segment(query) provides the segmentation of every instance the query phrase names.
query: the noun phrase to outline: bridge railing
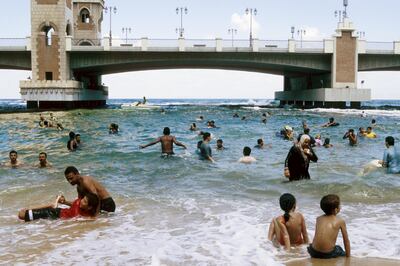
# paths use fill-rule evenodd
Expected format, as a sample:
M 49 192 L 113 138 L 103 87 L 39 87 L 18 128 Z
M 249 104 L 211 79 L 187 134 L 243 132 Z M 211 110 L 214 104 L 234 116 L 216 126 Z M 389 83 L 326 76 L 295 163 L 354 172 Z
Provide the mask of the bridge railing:
M 7 47 L 13 47 L 20 46 L 22 47 L 27 46 L 27 38 L 0 38 L 0 46 Z
M 324 48 L 324 42 L 322 41 L 304 40 L 296 40 L 295 42 L 296 50 L 300 50 L 304 49 L 311 50 L 322 51 Z
M 288 49 L 288 40 L 257 40 L 259 49 L 259 51 L 287 51 Z
M 394 53 L 395 43 L 393 42 L 386 42 L 372 41 L 370 42 L 366 42 L 366 52 L 369 53 L 390 54 Z

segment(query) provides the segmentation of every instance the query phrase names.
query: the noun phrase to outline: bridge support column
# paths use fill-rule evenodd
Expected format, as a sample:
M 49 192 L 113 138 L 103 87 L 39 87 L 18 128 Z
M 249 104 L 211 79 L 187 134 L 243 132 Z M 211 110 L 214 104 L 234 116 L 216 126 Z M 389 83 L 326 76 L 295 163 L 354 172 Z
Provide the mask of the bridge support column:
M 45 1 L 31 0 L 31 52 L 32 80 L 20 81 L 21 95 L 23 100 L 27 101 L 28 108 L 47 109 L 57 109 L 95 107 L 104 106 L 108 97 L 108 88 L 101 86 L 101 77 L 93 77 L 78 79 L 78 77 L 74 76 L 70 67 L 70 54 L 69 52 L 72 48 L 72 42 L 71 37 L 73 34 L 70 23 L 74 21 L 72 1 Z M 103 6 L 99 1 L 98 6 Z
M 353 108 L 360 107 L 360 102 L 371 100 L 371 93 L 370 89 L 357 89 L 358 58 L 358 53 L 363 53 L 363 47 L 358 47 L 357 37 L 352 23 L 346 18 L 338 25 L 337 33 L 333 41 L 333 49 L 327 46 L 323 49 L 325 53 L 332 53 L 332 64 L 331 73 L 320 74 L 314 73 L 285 76 L 284 91 L 275 93 L 275 98 L 279 100 L 284 104 L 289 104 L 292 102 L 303 102 L 308 103 L 312 102 L 312 107 L 339 108 L 345 108 L 348 101 Z

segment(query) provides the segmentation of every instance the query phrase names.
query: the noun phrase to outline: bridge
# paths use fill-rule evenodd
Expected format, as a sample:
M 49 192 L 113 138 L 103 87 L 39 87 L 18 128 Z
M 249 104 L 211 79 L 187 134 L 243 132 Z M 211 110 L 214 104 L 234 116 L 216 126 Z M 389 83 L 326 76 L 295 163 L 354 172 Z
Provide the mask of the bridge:
M 284 76 L 284 91 L 276 92 L 274 96 L 284 104 L 294 104 L 302 106 L 335 107 L 345 107 L 347 101 L 354 107 L 359 107 L 361 102 L 370 100 L 370 90 L 357 88 L 357 71 L 400 70 L 400 42 L 368 42 L 357 37 L 352 23 L 346 18 L 338 24 L 335 35 L 331 38 L 319 41 L 271 40 L 253 39 L 250 46 L 249 40 L 199 39 L 118 39 L 100 38 L 100 26 L 104 1 L 100 0 L 83 1 L 31 0 L 32 12 L 32 34 L 29 38 L 0 39 L 0 69 L 32 70 L 32 79 L 20 82 L 22 98 L 27 101 L 28 108 L 70 108 L 103 106 L 108 96 L 108 88 L 101 83 L 101 75 L 133 71 L 159 69 L 193 68 L 250 71 L 280 75 Z M 59 12 L 44 12 L 46 9 Z

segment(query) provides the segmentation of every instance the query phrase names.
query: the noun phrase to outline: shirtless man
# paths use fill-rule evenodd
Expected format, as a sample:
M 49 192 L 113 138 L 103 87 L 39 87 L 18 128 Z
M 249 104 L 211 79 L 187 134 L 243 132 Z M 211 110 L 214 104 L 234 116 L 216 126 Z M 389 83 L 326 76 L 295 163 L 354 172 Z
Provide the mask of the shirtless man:
M 176 140 L 175 136 L 171 136 L 169 127 L 165 127 L 163 131 L 164 135 L 156 139 L 156 140 L 145 145 L 139 145 L 140 149 L 143 149 L 149 146 L 151 146 L 160 142 L 161 142 L 162 155 L 172 155 L 174 154 L 173 149 L 173 144 L 175 144 L 182 147 L 186 150 L 186 146 L 180 142 Z
M 251 153 L 251 148 L 246 146 L 245 148 L 244 146 L 243 153 L 243 157 L 242 157 L 237 161 L 240 163 L 250 164 L 257 161 L 255 158 L 250 155 Z
M 41 152 L 39 155 L 39 163 L 35 164 L 36 167 L 43 168 L 48 168 L 53 166 L 47 161 L 47 154 L 45 152 Z
M 74 166 L 70 166 L 66 168 L 64 173 L 67 180 L 72 186 L 77 185 L 78 198 L 82 199 L 87 193 L 92 193 L 98 196 L 100 200 L 100 209 L 109 212 L 114 212 L 116 207 L 114 200 L 112 198 L 106 189 L 96 180 L 90 176 L 81 176 L 78 170 Z M 62 203 L 69 206 L 73 203 L 65 201 Z
M 23 165 L 23 163 L 19 161 L 18 160 L 18 155 L 16 151 L 14 150 L 13 150 L 9 152 L 9 155 L 10 161 L 5 163 L 4 165 L 10 167 L 15 168 Z

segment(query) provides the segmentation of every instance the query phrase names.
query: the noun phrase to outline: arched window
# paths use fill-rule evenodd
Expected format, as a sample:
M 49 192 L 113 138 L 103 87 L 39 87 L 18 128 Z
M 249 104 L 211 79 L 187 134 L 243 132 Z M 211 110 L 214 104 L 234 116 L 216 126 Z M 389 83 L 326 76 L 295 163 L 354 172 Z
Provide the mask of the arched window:
M 79 46 L 93 46 L 93 44 L 91 42 L 87 41 L 83 41 L 79 43 Z
M 71 25 L 69 22 L 66 27 L 66 34 L 67 36 L 71 36 L 72 35 L 71 32 Z
M 88 9 L 85 8 L 81 10 L 80 14 L 81 22 L 84 23 L 90 23 L 90 14 Z
M 46 40 L 45 42 L 47 46 L 51 46 L 52 44 L 52 35 L 55 31 L 53 27 L 49 26 L 45 26 L 42 28 L 42 32 L 46 33 L 45 34 L 45 40 Z

